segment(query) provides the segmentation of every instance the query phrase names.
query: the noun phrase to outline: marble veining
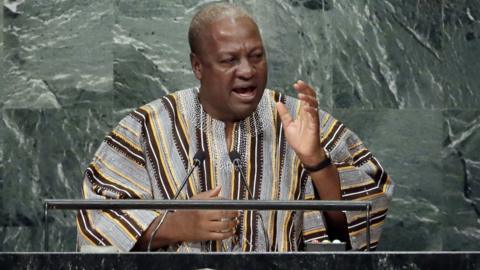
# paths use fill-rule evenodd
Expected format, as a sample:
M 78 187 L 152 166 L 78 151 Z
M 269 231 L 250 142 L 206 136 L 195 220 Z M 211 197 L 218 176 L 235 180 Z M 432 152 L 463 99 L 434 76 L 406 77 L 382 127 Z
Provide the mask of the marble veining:
M 330 112 L 358 134 L 396 182 L 396 189 L 385 225 L 379 250 L 479 250 L 480 243 L 480 0 L 441 1 L 345 0 L 232 0 L 248 9 L 257 18 L 268 53 L 269 75 L 268 87 L 293 95 L 291 84 L 301 78 L 316 87 L 321 108 Z M 162 95 L 198 84 L 191 72 L 186 39 L 189 21 L 199 5 L 212 1 L 178 0 L 172 1 L 136 0 L 40 1 L 18 1 L 15 13 L 6 8 L 0 10 L 0 54 L 2 61 L 0 83 L 0 251 L 41 251 L 43 239 L 42 200 L 46 198 L 80 198 L 83 171 L 106 133 L 131 110 Z M 74 212 L 53 212 L 49 221 L 51 250 L 74 251 L 76 238 Z M 388 255 L 377 263 L 388 262 Z

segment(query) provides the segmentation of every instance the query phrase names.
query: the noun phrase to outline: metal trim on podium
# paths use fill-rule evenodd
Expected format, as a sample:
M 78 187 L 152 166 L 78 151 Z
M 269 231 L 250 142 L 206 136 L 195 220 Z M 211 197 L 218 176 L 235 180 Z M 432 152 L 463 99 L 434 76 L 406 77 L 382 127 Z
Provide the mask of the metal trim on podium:
M 177 210 L 186 209 L 199 209 L 246 210 L 307 210 L 330 211 L 365 211 L 366 215 L 366 238 L 367 244 L 366 251 L 370 251 L 370 212 L 372 208 L 372 201 L 339 201 L 317 200 L 300 200 L 296 201 L 276 200 L 133 200 L 129 199 L 125 200 L 92 200 L 70 199 L 44 199 L 44 249 L 48 252 L 48 210 L 84 210 L 123 209 Z

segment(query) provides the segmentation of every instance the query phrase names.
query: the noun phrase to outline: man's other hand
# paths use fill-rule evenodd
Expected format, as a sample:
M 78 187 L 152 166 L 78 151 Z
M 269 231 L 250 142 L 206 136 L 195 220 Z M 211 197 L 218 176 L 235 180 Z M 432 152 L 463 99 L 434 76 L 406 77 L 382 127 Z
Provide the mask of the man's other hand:
M 235 234 L 235 229 L 238 223 L 239 211 L 235 210 L 180 210 L 170 215 L 168 222 L 171 222 L 175 224 L 176 229 L 174 233 L 176 236 L 175 238 L 181 241 L 189 241 L 222 240 L 231 237 Z M 218 196 L 221 190 L 221 186 L 217 186 L 216 188 L 208 191 L 197 194 L 190 199 L 194 200 L 218 200 L 223 198 Z

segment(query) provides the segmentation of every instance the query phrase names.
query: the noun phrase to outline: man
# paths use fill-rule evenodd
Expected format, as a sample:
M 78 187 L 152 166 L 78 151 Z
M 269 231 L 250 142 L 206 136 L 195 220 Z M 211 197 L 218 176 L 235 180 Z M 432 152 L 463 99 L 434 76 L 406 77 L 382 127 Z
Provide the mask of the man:
M 189 31 L 192 69 L 201 87 L 175 92 L 141 107 L 125 117 L 103 142 L 85 173 L 83 192 L 86 199 L 130 198 L 135 199 L 172 199 L 191 165 L 192 157 L 199 151 L 206 152 L 206 158 L 190 179 L 182 194 L 184 199 L 220 199 L 300 200 L 305 199 L 342 200 L 369 200 L 373 201 L 372 222 L 372 248 L 377 245 L 393 184 L 378 162 L 355 135 L 327 113 L 317 110 L 318 104 L 314 90 L 302 80 L 292 85 L 298 94 L 297 99 L 266 89 L 268 70 L 266 56 L 259 30 L 255 22 L 243 9 L 227 4 L 213 4 L 202 9 L 193 17 Z M 146 210 L 108 210 L 104 211 L 78 211 L 79 245 L 113 246 L 122 251 L 147 249 L 150 238 L 152 249 L 169 248 L 187 250 L 222 251 L 288 251 L 301 249 L 305 242 L 338 239 L 345 241 L 354 249 L 365 249 L 365 217 L 363 213 L 352 212 L 282 211 L 177 211 L 165 214 L 161 212 Z M 247 186 L 242 183 L 241 174 L 236 173 L 229 156 L 232 151 L 239 152 Z

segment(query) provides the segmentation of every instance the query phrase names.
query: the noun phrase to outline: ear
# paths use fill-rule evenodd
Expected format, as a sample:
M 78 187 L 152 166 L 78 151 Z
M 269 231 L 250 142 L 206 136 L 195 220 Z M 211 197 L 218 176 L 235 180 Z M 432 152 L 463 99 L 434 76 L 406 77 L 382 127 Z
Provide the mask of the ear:
M 202 65 L 199 57 L 194 53 L 190 53 L 190 58 L 192 69 L 198 81 L 202 79 Z

